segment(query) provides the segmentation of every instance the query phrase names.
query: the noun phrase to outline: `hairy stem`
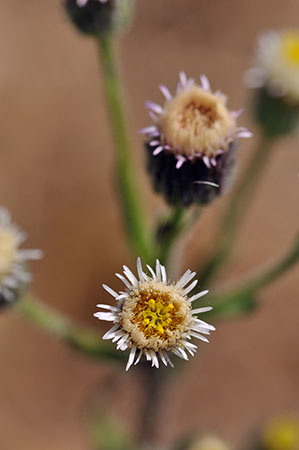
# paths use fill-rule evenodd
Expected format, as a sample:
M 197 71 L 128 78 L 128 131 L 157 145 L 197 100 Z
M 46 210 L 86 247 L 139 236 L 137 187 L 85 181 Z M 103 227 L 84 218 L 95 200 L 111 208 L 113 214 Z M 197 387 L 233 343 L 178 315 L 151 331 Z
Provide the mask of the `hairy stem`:
M 140 256 L 150 264 L 152 261 L 152 256 L 153 252 L 148 225 L 143 208 L 143 204 L 139 197 L 140 193 L 140 188 L 136 178 L 136 173 L 135 166 L 133 162 L 128 130 L 121 89 L 121 85 L 117 66 L 114 45 L 115 44 L 113 36 L 106 34 L 98 38 L 98 45 L 100 61 L 102 66 L 104 80 L 104 91 L 108 110 L 115 148 L 117 177 L 123 216 L 128 237 L 130 244 L 135 256 Z
M 235 240 L 241 225 L 244 218 L 244 214 L 247 210 L 250 202 L 257 187 L 259 181 L 264 171 L 265 166 L 267 163 L 273 147 L 273 140 L 266 136 L 262 136 L 254 154 L 244 174 L 242 181 L 234 192 L 228 206 L 220 227 L 218 236 L 216 239 L 216 244 L 215 249 L 204 266 L 199 271 L 199 278 L 202 286 L 207 286 L 231 254 Z
M 16 303 L 15 308 L 17 312 L 65 343 L 75 349 L 87 355 L 103 360 L 122 361 L 123 357 L 122 352 L 117 352 L 113 347 L 108 344 L 101 342 L 99 334 L 88 328 L 76 324 L 58 312 L 47 306 L 41 302 L 29 296 L 25 296 Z

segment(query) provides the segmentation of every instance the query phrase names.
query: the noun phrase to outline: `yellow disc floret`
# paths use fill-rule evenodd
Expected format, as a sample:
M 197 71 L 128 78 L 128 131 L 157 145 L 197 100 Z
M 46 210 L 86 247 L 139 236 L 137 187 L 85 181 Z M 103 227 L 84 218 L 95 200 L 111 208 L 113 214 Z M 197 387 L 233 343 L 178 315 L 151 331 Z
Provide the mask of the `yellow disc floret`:
M 209 157 L 215 157 L 219 149 L 225 150 L 228 148 L 229 138 L 234 134 L 235 128 L 235 122 L 225 104 L 226 101 L 224 96 L 217 95 L 203 89 L 195 84 L 190 87 L 180 92 L 173 98 L 166 102 L 159 124 L 162 140 L 164 145 L 169 145 L 175 153 L 182 154 L 190 158 L 196 154 L 205 155 Z
M 182 337 L 185 332 L 189 329 L 192 318 L 191 313 L 191 305 L 188 299 L 180 294 L 180 291 L 171 286 L 155 282 L 144 282 L 137 288 L 132 291 L 129 299 L 126 300 L 121 314 L 122 320 L 122 328 L 126 330 L 130 335 L 133 342 L 140 348 L 152 349 L 156 351 L 163 349 L 168 349 L 176 345 Z
M 297 30 L 290 30 L 285 33 L 282 36 L 281 48 L 282 54 L 286 61 L 290 64 L 299 67 L 299 31 Z
M 11 271 L 12 266 L 15 261 L 18 247 L 17 239 L 15 234 L 8 230 L 0 228 L 0 280 Z

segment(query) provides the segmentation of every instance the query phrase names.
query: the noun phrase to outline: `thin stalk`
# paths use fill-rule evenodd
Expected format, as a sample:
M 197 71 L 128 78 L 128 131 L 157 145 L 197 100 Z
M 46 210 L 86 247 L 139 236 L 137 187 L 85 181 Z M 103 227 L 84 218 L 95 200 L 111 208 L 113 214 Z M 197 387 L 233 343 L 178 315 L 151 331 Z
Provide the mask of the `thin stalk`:
M 150 263 L 152 262 L 152 246 L 148 229 L 148 225 L 142 205 L 143 204 L 139 197 L 140 191 L 139 185 L 135 177 L 136 173 L 135 166 L 133 162 L 128 130 L 121 89 L 121 84 L 116 61 L 113 35 L 106 34 L 100 36 L 97 41 L 100 61 L 103 72 L 103 84 L 115 148 L 117 177 L 123 216 L 128 237 L 132 249 L 135 256 L 140 256 L 145 260 Z
M 99 334 L 86 327 L 81 326 L 76 324 L 58 312 L 29 296 L 25 296 L 18 301 L 15 306 L 15 310 L 20 314 L 28 319 L 46 331 L 73 348 L 87 355 L 103 360 L 122 361 L 124 356 L 112 347 L 101 342 Z
M 139 448 L 143 450 L 152 448 L 156 448 L 156 439 L 158 416 L 162 402 L 161 395 L 162 395 L 161 391 L 164 384 L 164 379 L 165 375 L 163 369 L 155 370 L 148 365 L 144 364 L 139 367 L 139 371 L 144 394 L 143 401 L 141 408 L 138 435 Z
M 299 234 L 298 234 L 287 253 L 276 262 L 269 267 L 261 270 L 250 277 L 245 281 L 226 292 L 212 298 L 211 302 L 215 308 L 209 313 L 209 316 L 221 317 L 225 317 L 237 314 L 243 311 L 243 312 L 255 306 L 256 298 L 260 290 L 273 282 L 282 276 L 297 264 L 299 263 Z
M 221 267 L 226 261 L 230 255 L 237 235 L 244 218 L 244 213 L 246 212 L 251 201 L 270 156 L 273 148 L 273 139 L 263 135 L 258 144 L 255 152 L 250 162 L 238 187 L 233 194 L 228 206 L 220 227 L 218 236 L 216 239 L 216 244 L 215 249 L 203 268 L 199 269 L 199 278 L 202 286 L 209 284 Z
M 165 265 L 167 264 L 172 248 L 177 238 L 181 233 L 185 226 L 185 220 L 184 209 L 180 206 L 175 206 L 171 211 L 167 218 L 161 221 L 157 231 L 158 253 L 158 257 L 161 263 Z

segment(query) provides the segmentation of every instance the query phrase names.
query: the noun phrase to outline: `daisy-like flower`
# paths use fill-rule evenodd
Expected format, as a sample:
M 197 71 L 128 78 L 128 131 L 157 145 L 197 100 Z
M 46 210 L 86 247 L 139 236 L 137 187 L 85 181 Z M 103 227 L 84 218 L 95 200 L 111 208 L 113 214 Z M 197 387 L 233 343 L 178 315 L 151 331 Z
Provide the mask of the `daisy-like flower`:
M 298 127 L 299 117 L 299 29 L 295 30 L 286 30 L 279 32 L 267 32 L 260 36 L 254 62 L 254 66 L 245 73 L 245 82 L 248 87 L 255 89 L 255 115 L 257 121 L 268 135 L 273 136 L 287 134 L 291 132 Z
M 279 32 L 267 32 L 261 35 L 258 41 L 258 45 L 255 58 L 255 66 L 247 72 L 245 79 L 250 87 L 261 88 L 266 86 L 270 94 L 276 97 L 283 97 L 291 104 L 295 103 L 299 104 L 299 29 L 295 30 L 286 30 Z
M 204 75 L 200 77 L 200 85 L 192 78 L 188 79 L 185 73 L 181 71 L 175 95 L 172 95 L 166 86 L 161 85 L 160 89 L 165 98 L 163 106 L 150 101 L 145 102 L 154 123 L 153 125 L 143 128 L 140 132 L 146 135 L 147 139 L 146 145 L 149 159 L 148 166 L 156 192 L 162 193 L 170 204 L 177 202 L 187 206 L 194 202 L 201 203 L 208 203 L 216 196 L 220 194 L 227 185 L 234 162 L 235 138 L 247 138 L 252 135 L 246 128 L 237 126 L 236 120 L 242 111 L 229 111 L 226 105 L 226 97 L 218 91 L 214 93 L 211 90 L 209 81 Z
M 94 314 L 98 319 L 114 322 L 113 326 L 103 337 L 117 343 L 117 349 L 124 351 L 130 349 L 126 370 L 138 363 L 143 355 L 154 367 L 159 368 L 159 358 L 165 366 L 173 364 L 169 356 L 170 352 L 183 359 L 188 360 L 188 353 L 193 357 L 198 347 L 190 342 L 192 337 L 208 342 L 207 335 L 216 328 L 196 317 L 201 313 L 210 311 L 213 307 L 204 307 L 192 310 L 192 303 L 203 296 L 209 291 L 203 291 L 190 297 L 188 295 L 197 284 L 197 280 L 192 281 L 196 274 L 188 269 L 184 274 L 175 284 L 168 281 L 165 268 L 157 259 L 155 271 L 147 264 L 148 274 L 144 273 L 140 257 L 137 261 L 137 278 L 127 266 L 123 266 L 123 275 L 115 274 L 125 285 L 125 291 L 116 292 L 104 284 L 104 289 L 115 298 L 116 305 L 112 306 L 104 304 L 97 305 L 102 311 Z
M 0 303 L 5 304 L 16 299 L 20 290 L 31 281 L 32 277 L 26 268 L 26 261 L 40 259 L 42 256 L 42 252 L 38 250 L 21 249 L 19 248 L 26 238 L 25 233 L 21 231 L 18 227 L 11 222 L 11 217 L 8 211 L 4 207 L 0 207 Z
M 231 447 L 217 437 L 215 436 L 209 435 L 205 435 L 207 436 L 203 436 L 198 439 L 188 447 L 188 450 L 231 450 Z
M 127 26 L 130 21 L 133 5 L 133 0 L 65 0 L 65 7 L 69 16 L 74 24 L 81 32 L 95 36 L 112 31 L 117 31 Z

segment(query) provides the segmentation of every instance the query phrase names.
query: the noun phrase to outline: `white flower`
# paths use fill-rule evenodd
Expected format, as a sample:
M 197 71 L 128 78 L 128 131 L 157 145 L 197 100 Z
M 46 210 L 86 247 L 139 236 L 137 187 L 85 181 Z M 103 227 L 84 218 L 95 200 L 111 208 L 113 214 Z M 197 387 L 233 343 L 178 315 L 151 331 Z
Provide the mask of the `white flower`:
M 201 84 L 197 85 L 193 78 L 188 79 L 185 73 L 181 71 L 175 95 L 172 95 L 166 86 L 160 84 L 160 89 L 165 98 L 164 106 L 149 101 L 145 102 L 154 125 L 139 130 L 150 139 L 149 145 L 153 150 L 153 155 L 157 157 L 162 151 L 173 153 L 177 159 L 176 169 L 180 169 L 185 162 L 200 158 L 208 168 L 222 164 L 219 156 L 228 151 L 235 138 L 248 138 L 253 134 L 243 127 L 237 127 L 236 119 L 243 111 L 229 111 L 226 105 L 226 97 L 220 92 L 212 92 L 207 77 L 202 74 L 200 78 Z
M 200 438 L 195 442 L 187 449 L 190 450 L 231 450 L 231 447 L 230 447 L 225 443 L 218 438 L 214 436 L 210 436 L 208 435 Z
M 256 51 L 255 62 L 254 67 L 247 72 L 245 77 L 245 81 L 249 87 L 257 88 L 266 86 L 273 96 L 285 97 L 286 100 L 292 103 L 297 103 L 299 100 L 299 29 L 295 30 L 290 29 L 279 32 L 270 31 L 261 35 L 258 41 L 258 47 Z
M 187 296 L 197 284 L 197 280 L 192 281 L 196 274 L 188 269 L 184 274 L 175 284 L 168 281 L 165 267 L 157 259 L 155 271 L 147 265 L 150 276 L 143 271 L 140 257 L 137 261 L 138 279 L 127 266 L 123 266 L 123 275 L 115 274 L 125 284 L 125 291 L 116 292 L 104 284 L 104 289 L 116 299 L 116 306 L 102 304 L 96 305 L 105 312 L 98 312 L 93 315 L 101 320 L 111 321 L 115 325 L 102 337 L 117 342 L 117 349 L 123 350 L 130 349 L 129 357 L 126 370 L 130 368 L 132 364 L 138 364 L 143 354 L 157 369 L 159 365 L 159 357 L 165 366 L 169 365 L 173 366 L 168 353 L 171 352 L 181 358 L 188 360 L 188 353 L 193 356 L 198 347 L 190 341 L 192 337 L 199 339 L 205 342 L 209 342 L 206 337 L 215 327 L 197 318 L 197 314 L 210 311 L 213 307 L 204 307 L 192 310 L 192 302 L 204 296 L 209 291 L 203 291 L 190 297 Z
M 23 243 L 26 238 L 26 236 L 16 225 L 12 224 L 10 214 L 4 207 L 0 207 L 0 296 L 3 300 L 8 301 L 14 300 L 19 288 L 31 281 L 31 275 L 26 269 L 25 265 L 28 260 L 40 259 L 43 253 L 39 250 L 19 249 L 19 246 Z

